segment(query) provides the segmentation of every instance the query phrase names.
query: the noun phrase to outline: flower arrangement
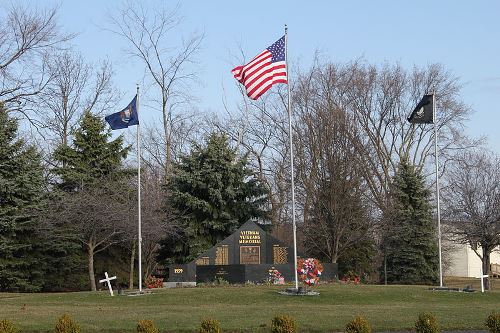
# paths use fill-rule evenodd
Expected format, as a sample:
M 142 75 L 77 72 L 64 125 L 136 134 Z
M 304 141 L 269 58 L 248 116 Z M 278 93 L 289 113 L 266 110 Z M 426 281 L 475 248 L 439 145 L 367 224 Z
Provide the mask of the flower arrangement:
M 151 275 L 146 278 L 145 283 L 147 287 L 147 288 L 151 289 L 156 288 L 163 288 L 163 278 L 158 278 L 154 276 Z
M 307 285 L 310 286 L 318 283 L 320 277 L 323 270 L 321 263 L 316 259 L 313 258 L 303 259 L 302 258 L 298 260 L 297 270 L 299 277 L 299 279 Z
M 284 278 L 280 272 L 276 269 L 273 268 L 269 270 L 269 277 L 268 279 L 270 283 L 277 284 L 284 284 Z
M 349 271 L 342 277 L 341 281 L 344 283 L 349 284 L 349 283 L 358 284 L 362 281 L 361 280 L 360 276 L 351 271 Z

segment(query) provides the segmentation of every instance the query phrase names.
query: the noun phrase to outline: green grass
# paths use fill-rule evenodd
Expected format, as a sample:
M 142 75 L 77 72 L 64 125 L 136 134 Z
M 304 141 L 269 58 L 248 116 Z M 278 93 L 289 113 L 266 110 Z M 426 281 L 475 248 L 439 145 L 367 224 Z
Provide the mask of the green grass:
M 431 292 L 426 286 L 388 286 L 331 284 L 321 285 L 314 289 L 320 292 L 320 296 L 293 297 L 277 294 L 283 287 L 274 286 L 204 287 L 155 290 L 154 294 L 137 297 L 111 296 L 106 292 L 53 293 L 49 294 L 16 294 L 0 293 L 0 320 L 5 318 L 14 321 L 23 332 L 52 331 L 58 318 L 67 312 L 82 326 L 82 332 L 134 332 L 138 321 L 142 319 L 152 319 L 161 332 L 196 332 L 202 319 L 213 318 L 220 321 L 223 331 L 265 332 L 269 327 L 272 317 L 278 314 L 290 315 L 296 318 L 301 332 L 322 332 L 343 331 L 346 323 L 361 313 L 370 323 L 374 331 L 411 330 L 420 312 L 432 312 L 445 330 L 486 329 L 483 322 L 491 312 L 500 308 L 500 291 L 481 293 Z

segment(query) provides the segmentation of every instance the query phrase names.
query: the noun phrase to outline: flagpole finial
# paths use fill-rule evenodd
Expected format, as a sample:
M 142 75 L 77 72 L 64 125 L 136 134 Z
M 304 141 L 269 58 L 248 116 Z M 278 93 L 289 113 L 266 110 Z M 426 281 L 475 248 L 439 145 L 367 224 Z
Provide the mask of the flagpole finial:
M 287 24 L 284 25 L 285 29 L 285 35 L 287 32 L 288 28 Z

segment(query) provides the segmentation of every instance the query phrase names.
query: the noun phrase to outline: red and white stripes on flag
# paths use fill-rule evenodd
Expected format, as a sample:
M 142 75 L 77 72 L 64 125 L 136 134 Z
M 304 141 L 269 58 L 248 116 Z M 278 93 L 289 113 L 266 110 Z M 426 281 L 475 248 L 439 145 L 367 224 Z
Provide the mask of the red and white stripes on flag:
M 244 85 L 248 96 L 252 99 L 256 100 L 270 88 L 274 83 L 287 83 L 287 78 L 285 52 L 285 35 L 276 42 L 267 48 L 246 65 L 235 67 L 232 71 L 233 76 L 242 84 Z

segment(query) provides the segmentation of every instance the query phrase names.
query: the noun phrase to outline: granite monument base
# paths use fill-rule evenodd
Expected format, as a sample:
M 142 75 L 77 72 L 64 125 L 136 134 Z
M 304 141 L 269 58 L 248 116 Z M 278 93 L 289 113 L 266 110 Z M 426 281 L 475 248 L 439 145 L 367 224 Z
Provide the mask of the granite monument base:
M 280 264 L 276 265 L 270 264 L 264 264 L 244 265 L 241 264 L 237 265 L 202 265 L 196 266 L 196 282 L 201 283 L 212 282 L 221 279 L 233 284 L 242 284 L 247 282 L 258 283 L 266 283 L 269 279 L 271 270 L 278 270 L 284 278 L 285 282 L 290 282 L 295 281 L 294 265 L 290 264 Z M 323 272 L 321 278 L 324 281 L 330 281 L 337 278 L 337 264 L 327 263 L 323 265 Z

